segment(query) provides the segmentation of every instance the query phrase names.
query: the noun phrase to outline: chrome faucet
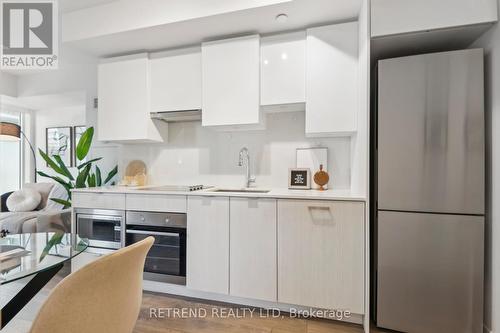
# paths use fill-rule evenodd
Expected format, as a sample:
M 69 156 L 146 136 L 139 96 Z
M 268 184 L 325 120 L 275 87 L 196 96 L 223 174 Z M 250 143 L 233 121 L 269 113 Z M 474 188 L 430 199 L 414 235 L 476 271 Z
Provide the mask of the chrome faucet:
M 239 155 L 239 159 L 238 166 L 243 166 L 243 160 L 245 156 L 246 161 L 245 166 L 246 164 L 246 181 L 245 183 L 247 188 L 250 187 L 250 183 L 255 183 L 256 180 L 255 177 L 251 176 L 250 171 L 250 158 L 248 150 L 245 146 L 240 150 Z

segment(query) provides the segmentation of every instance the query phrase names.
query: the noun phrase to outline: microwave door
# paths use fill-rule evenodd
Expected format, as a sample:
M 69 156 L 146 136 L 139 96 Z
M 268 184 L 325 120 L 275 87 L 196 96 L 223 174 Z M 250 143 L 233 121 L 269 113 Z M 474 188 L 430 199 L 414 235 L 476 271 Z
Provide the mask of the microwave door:
M 121 217 L 117 216 L 89 215 L 85 214 L 77 214 L 77 226 L 79 237 L 86 238 L 89 240 L 89 246 L 93 247 L 108 248 L 116 249 L 120 247 L 121 229 Z

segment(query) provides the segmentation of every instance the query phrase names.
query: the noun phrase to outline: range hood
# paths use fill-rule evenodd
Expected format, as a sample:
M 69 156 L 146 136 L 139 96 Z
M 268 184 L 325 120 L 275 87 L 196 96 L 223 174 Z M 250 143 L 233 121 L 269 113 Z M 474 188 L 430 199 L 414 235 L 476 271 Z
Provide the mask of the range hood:
M 195 109 L 191 110 L 184 110 L 170 111 L 152 112 L 150 113 L 151 119 L 157 120 L 161 120 L 167 122 L 174 122 L 193 121 L 197 121 L 201 120 L 201 109 Z

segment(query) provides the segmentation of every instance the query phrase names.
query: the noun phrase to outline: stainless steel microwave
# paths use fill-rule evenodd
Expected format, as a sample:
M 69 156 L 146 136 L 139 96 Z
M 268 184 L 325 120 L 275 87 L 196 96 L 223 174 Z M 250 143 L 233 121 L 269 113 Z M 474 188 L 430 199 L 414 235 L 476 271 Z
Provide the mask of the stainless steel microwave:
M 75 209 L 76 232 L 80 237 L 89 239 L 89 249 L 112 249 L 112 250 L 121 248 L 124 244 L 125 235 L 123 226 L 125 226 L 125 212 L 117 210 L 83 209 Z

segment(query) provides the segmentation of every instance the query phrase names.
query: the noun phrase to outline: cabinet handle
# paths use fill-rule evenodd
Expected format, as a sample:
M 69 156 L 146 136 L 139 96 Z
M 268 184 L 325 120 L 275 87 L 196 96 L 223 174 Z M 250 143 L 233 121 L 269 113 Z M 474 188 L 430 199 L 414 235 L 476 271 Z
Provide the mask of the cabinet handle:
M 311 210 L 317 209 L 318 210 L 323 210 L 327 211 L 326 210 L 330 211 L 331 207 L 327 206 L 308 206 L 308 209 Z
M 331 207 L 327 206 L 308 206 L 308 208 L 309 214 L 313 223 L 313 224 L 324 225 L 330 225 L 334 224 L 334 218 L 331 209 Z
M 93 220 L 95 219 L 107 221 L 112 221 L 121 222 L 123 218 L 119 216 L 104 215 L 100 215 L 82 214 L 76 213 L 77 215 L 77 219 L 81 219 L 81 218 Z
M 126 230 L 126 233 L 131 234 L 150 235 L 164 236 L 168 236 L 179 237 L 179 233 L 160 232 L 151 231 L 133 230 Z

